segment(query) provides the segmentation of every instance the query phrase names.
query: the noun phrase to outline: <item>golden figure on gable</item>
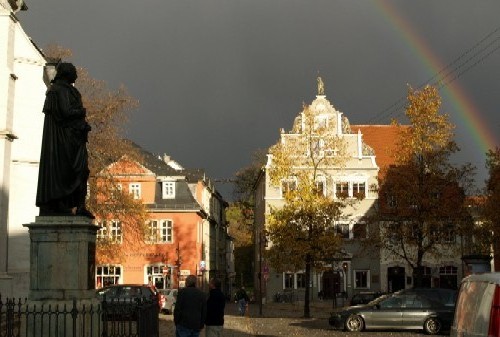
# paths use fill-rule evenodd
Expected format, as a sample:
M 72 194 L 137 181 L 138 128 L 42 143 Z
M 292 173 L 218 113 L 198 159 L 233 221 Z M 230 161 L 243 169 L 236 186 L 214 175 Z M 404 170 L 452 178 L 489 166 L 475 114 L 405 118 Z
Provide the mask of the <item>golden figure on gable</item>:
M 317 78 L 318 91 L 318 95 L 324 95 L 324 83 L 321 77 L 319 75 Z

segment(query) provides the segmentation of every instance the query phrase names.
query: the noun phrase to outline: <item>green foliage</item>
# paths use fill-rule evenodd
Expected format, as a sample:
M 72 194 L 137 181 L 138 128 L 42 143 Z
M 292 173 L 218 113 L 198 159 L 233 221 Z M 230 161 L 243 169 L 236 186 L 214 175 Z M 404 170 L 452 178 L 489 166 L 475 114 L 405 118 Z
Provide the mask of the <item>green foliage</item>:
M 253 241 L 253 219 L 251 211 L 238 203 L 231 203 L 226 210 L 226 218 L 230 225 L 228 230 L 230 236 L 234 239 L 234 243 L 235 247 L 239 247 L 251 245 Z M 239 261 L 236 261 L 237 264 Z
M 272 266 L 281 271 L 303 269 L 307 256 L 313 265 L 320 265 L 338 252 L 341 242 L 332 227 L 334 220 L 340 217 L 343 204 L 324 197 L 313 194 L 309 194 L 303 198 L 292 198 L 281 209 L 272 209 L 268 221 L 267 234 L 272 246 L 266 254 Z

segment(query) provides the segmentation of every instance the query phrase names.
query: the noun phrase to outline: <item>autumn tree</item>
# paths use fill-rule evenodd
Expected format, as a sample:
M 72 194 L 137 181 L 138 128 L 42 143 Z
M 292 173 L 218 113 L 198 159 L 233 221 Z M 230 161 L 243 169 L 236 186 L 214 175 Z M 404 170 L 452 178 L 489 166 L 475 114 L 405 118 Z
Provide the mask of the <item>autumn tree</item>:
M 486 187 L 486 199 L 482 208 L 483 210 L 483 218 L 485 221 L 485 233 L 490 240 L 486 242 L 491 242 L 494 246 L 495 255 L 499 251 L 500 233 L 500 215 L 499 211 L 500 199 L 500 148 L 496 146 L 496 148 L 487 152 L 486 166 L 489 172 L 489 176 Z M 489 234 L 493 232 L 493 236 Z
M 130 96 L 123 85 L 115 90 L 110 89 L 105 82 L 91 77 L 86 69 L 78 67 L 78 78 L 75 85 L 80 91 L 87 114 L 86 119 L 93 129 L 89 134 L 88 147 L 90 176 L 89 183 L 89 191 L 87 206 L 94 214 L 96 218 L 102 221 L 111 219 L 120 221 L 123 227 L 129 227 L 129 236 L 122 239 L 130 241 L 131 247 L 144 240 L 137 240 L 138 237 L 143 238 L 146 220 L 146 210 L 140 200 L 134 200 L 132 196 L 118 185 L 113 174 L 108 171 L 108 166 L 124 156 L 130 160 L 141 161 L 141 157 L 133 143 L 123 138 L 123 129 L 128 120 L 128 115 L 138 104 L 137 100 Z M 56 62 L 65 59 L 69 59 L 73 56 L 71 50 L 57 45 L 50 45 L 44 51 L 46 57 Z M 120 254 L 113 242 L 104 239 L 98 241 L 99 256 L 115 256 Z M 107 226 L 111 225 L 108 220 Z
M 453 139 L 453 126 L 447 114 L 440 113 L 441 101 L 437 88 L 431 86 L 427 86 L 420 90 L 415 90 L 410 87 L 408 91 L 406 114 L 410 126 L 404 126 L 394 123 L 399 129 L 399 138 L 397 142 L 397 150 L 394 154 L 396 164 L 391 166 L 385 171 L 379 184 L 379 212 L 373 219 L 380 231 L 380 236 L 373 236 L 370 244 L 381 249 L 387 254 L 386 258 L 393 258 L 406 261 L 413 270 L 415 286 L 421 286 L 423 279 L 423 264 L 424 258 L 440 259 L 444 256 L 456 256 L 455 239 L 461 229 L 470 228 L 470 217 L 465 206 L 465 191 L 471 183 L 472 167 L 468 164 L 458 167 L 453 166 L 449 157 L 459 149 Z
M 336 234 L 333 227 L 335 220 L 339 219 L 347 199 L 332 199 L 323 194 L 324 182 L 317 180 L 320 174 L 327 176 L 329 170 L 342 170 L 347 160 L 347 144 L 335 127 L 327 125 L 318 116 L 318 112 L 306 105 L 303 111 L 296 120 L 290 134 L 282 131 L 280 141 L 269 150 L 271 160 L 267 169 L 271 184 L 277 187 L 281 186 L 284 193 L 284 204 L 280 207 L 272 208 L 267 220 L 267 235 L 271 245 L 266 255 L 273 267 L 279 270 L 305 270 L 304 318 L 310 316 L 310 284 L 312 269 L 316 266 L 324 265 L 326 259 L 331 259 L 340 249 L 340 239 Z
M 253 267 L 252 263 L 254 254 L 253 239 L 254 232 L 253 221 L 254 197 L 253 192 L 253 187 L 258 176 L 265 162 L 265 154 L 264 150 L 260 149 L 253 152 L 250 164 L 238 170 L 235 174 L 232 180 L 233 184 L 233 200 L 230 204 L 226 212 L 226 217 L 230 224 L 229 229 L 229 234 L 234 240 L 235 249 L 234 253 L 235 257 L 235 271 L 237 275 L 237 281 L 247 286 L 253 284 Z

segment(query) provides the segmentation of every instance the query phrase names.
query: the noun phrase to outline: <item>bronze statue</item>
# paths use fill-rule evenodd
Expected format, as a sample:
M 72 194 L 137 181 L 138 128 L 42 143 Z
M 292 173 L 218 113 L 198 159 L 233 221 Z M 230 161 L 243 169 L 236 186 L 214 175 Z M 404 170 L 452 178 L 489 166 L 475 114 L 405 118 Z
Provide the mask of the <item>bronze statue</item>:
M 45 115 L 44 122 L 37 191 L 36 204 L 40 209 L 40 215 L 78 215 L 95 218 L 85 207 L 85 202 L 87 191 L 87 182 L 89 175 L 87 146 L 88 132 L 92 129 L 86 120 L 86 110 L 83 106 L 81 95 L 74 85 L 78 75 L 75 66 L 70 63 L 59 63 L 55 77 L 46 93 L 46 97 L 43 109 Z

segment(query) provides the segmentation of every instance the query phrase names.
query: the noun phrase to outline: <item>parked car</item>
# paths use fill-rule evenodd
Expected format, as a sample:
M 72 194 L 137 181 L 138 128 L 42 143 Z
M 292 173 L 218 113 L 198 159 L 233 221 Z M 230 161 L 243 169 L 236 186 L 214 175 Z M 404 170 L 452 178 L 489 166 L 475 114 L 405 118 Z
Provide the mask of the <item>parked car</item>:
M 487 273 L 470 275 L 462 280 L 457 301 L 455 315 L 450 334 L 453 337 L 468 337 L 472 336 L 477 337 L 483 336 L 500 337 L 500 273 Z
M 174 310 L 177 297 L 178 289 L 159 289 L 160 292 L 164 298 L 164 301 L 161 308 L 161 312 L 167 314 L 173 314 L 173 310 Z
M 356 305 L 367 304 L 372 301 L 381 296 L 385 294 L 381 292 L 359 292 L 361 293 L 354 294 L 349 302 L 349 305 L 352 306 Z
M 442 303 L 447 306 L 454 307 L 456 302 L 458 292 L 457 290 L 442 288 L 411 288 L 409 289 L 405 289 L 398 292 L 398 293 L 403 294 L 419 294 L 427 297 L 434 300 Z
M 349 331 L 361 331 L 367 329 L 394 329 L 401 330 L 405 329 L 414 330 L 419 330 L 423 329 L 427 334 L 437 334 L 444 330 L 449 329 L 453 319 L 454 312 L 454 308 L 433 300 L 423 295 L 415 293 L 396 293 L 389 295 L 384 295 L 365 305 L 353 306 L 331 313 L 329 320 L 329 324 L 337 328 Z
M 97 297 L 103 303 L 103 307 L 106 313 L 108 319 L 121 320 L 135 319 L 138 306 L 146 302 L 158 305 L 158 296 L 154 289 L 150 285 L 132 284 L 116 284 L 99 289 L 96 291 Z

